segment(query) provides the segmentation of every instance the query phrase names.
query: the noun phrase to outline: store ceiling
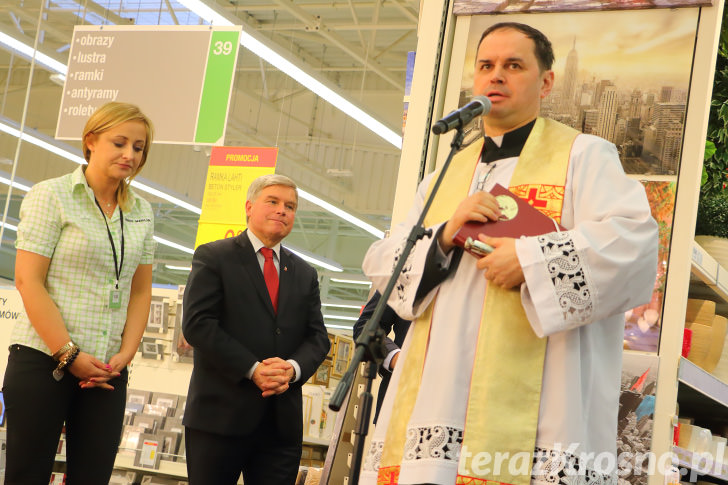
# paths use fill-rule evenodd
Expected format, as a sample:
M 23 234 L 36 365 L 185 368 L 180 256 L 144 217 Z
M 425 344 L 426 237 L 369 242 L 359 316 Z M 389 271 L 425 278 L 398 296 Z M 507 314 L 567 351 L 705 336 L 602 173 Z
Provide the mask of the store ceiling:
M 380 229 L 388 229 L 401 151 L 241 46 L 235 76 L 225 144 L 229 146 L 279 146 L 278 172 L 292 177 L 304 189 L 359 216 Z M 304 63 L 307 69 L 335 85 L 351 101 L 395 132 L 401 132 L 407 52 L 415 50 L 419 0 L 345 0 L 341 1 L 243 0 L 205 0 L 238 23 L 264 34 L 268 42 Z M 0 31 L 31 44 L 38 38 L 38 50 L 66 64 L 74 25 L 87 24 L 144 25 L 199 24 L 199 18 L 174 0 L 7 0 L 0 3 Z M 367 298 L 368 286 L 331 282 L 328 276 L 361 278 L 360 265 L 363 254 L 376 237 L 310 203 L 303 202 L 289 243 L 337 262 L 345 268 L 344 276 L 322 270 L 322 299 L 360 304 Z M 202 200 L 209 148 L 178 145 L 155 145 L 142 177 L 198 207 Z M 62 88 L 51 79 L 52 73 L 36 66 L 25 119 L 26 127 L 52 137 L 55 131 Z M 0 117 L 18 124 L 22 121 L 30 63 L 0 47 Z M 161 199 L 145 196 L 156 207 L 156 234 L 191 248 L 194 244 L 197 215 Z M 74 170 L 75 165 L 45 150 L 22 143 L 16 176 L 30 184 Z M 188 266 L 191 256 L 181 251 L 159 245 L 154 281 L 182 285 L 187 277 L 185 272 L 166 269 L 165 264 Z M 11 173 L 18 138 L 0 133 L 0 171 Z M 4 232 L 0 276 L 12 275 L 12 231 Z M 16 192 L 8 211 L 9 223 L 13 223 L 22 194 Z M 138 56 L 154 56 L 152 48 Z

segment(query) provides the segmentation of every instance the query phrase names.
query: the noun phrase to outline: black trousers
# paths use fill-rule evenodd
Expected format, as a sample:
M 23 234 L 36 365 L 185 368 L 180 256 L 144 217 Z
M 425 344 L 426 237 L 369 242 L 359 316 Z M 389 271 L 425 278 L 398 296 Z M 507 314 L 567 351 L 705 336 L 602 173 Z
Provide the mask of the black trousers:
M 301 437 L 294 441 L 281 439 L 277 434 L 275 422 L 270 411 L 255 431 L 247 436 L 228 436 L 185 427 L 185 439 L 188 479 L 190 485 L 236 485 L 241 472 L 245 483 L 255 485 L 294 485 L 300 464 L 302 446 Z M 299 415 L 291 419 L 302 419 Z
M 51 375 L 57 364 L 51 357 L 40 351 L 19 345 L 11 345 L 3 386 L 7 426 L 7 456 L 5 485 L 48 485 L 60 436 L 64 422 L 66 427 L 66 447 L 67 485 L 107 485 L 111 475 L 120 440 L 124 414 L 128 374 L 125 368 L 119 377 L 109 381 L 113 391 L 96 388 L 81 389 L 77 378 L 68 372 L 58 382 Z

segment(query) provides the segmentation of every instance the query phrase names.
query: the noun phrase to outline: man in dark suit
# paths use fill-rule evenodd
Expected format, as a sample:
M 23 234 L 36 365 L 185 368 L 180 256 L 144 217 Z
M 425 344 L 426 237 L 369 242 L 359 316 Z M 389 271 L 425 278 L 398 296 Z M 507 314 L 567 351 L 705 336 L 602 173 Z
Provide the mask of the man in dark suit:
M 395 335 L 394 341 L 386 336 L 384 343 L 387 355 L 379 369 L 379 373 L 382 378 L 379 388 L 374 419 L 375 424 L 393 371 L 396 365 L 399 353 L 410 325 L 410 321 L 400 318 L 390 306 L 387 304 L 380 320 L 380 325 L 384 330 L 386 335 L 393 331 Z M 354 340 L 358 338 L 367 322 L 370 320 L 381 297 L 380 292 L 376 291 L 375 292 L 365 306 L 353 328 L 353 332 Z
M 280 241 L 291 232 L 298 201 L 296 187 L 292 180 L 280 175 L 267 175 L 252 181 L 245 206 L 248 230 L 234 238 L 220 240 L 199 246 L 195 252 L 184 298 L 182 326 L 185 338 L 194 348 L 194 362 L 184 418 L 188 476 L 190 485 L 236 484 L 242 471 L 245 483 L 256 485 L 294 485 L 300 461 L 302 441 L 302 386 L 325 358 L 330 345 L 322 318 L 317 273 L 311 266 L 281 246 Z

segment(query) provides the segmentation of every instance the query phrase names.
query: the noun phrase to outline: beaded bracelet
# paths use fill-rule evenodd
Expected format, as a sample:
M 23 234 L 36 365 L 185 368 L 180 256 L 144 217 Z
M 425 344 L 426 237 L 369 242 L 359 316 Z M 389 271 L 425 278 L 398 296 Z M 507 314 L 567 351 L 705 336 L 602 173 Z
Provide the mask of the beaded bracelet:
M 75 347 L 74 352 L 73 350 L 68 358 L 67 358 L 63 367 L 64 369 L 71 366 L 80 352 L 80 349 L 77 347 Z
M 80 348 L 74 344 L 72 348 L 62 359 L 52 373 L 53 376 L 56 381 L 60 381 L 64 375 L 64 369 L 72 363 L 80 352 Z

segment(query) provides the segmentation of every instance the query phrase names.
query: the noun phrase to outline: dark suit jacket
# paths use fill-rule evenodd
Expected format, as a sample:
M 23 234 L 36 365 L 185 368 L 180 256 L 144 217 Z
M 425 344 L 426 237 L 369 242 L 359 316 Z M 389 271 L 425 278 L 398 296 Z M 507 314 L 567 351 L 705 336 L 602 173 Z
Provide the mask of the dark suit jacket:
M 243 436 L 253 431 L 267 412 L 275 418 L 276 426 L 286 440 L 302 440 L 302 403 L 301 388 L 325 358 L 330 346 L 322 315 L 317 274 L 313 267 L 286 249 L 281 248 L 278 314 L 274 312 L 259 263 L 246 231 L 235 238 L 220 240 L 199 246 L 195 252 L 184 296 L 182 329 L 186 339 L 194 348 L 194 365 L 189 388 L 183 424 L 192 428 L 223 435 Z M 260 389 L 245 375 L 255 363 L 270 357 L 295 360 L 300 366 L 302 376 L 282 394 L 263 398 Z
M 384 344 L 387 355 L 394 350 L 401 348 L 410 325 L 410 321 L 401 318 L 396 313 L 388 304 L 383 313 L 380 322 L 380 326 L 384 329 L 385 334 L 389 334 L 393 329 L 395 336 L 395 340 L 385 337 Z M 353 328 L 354 339 L 358 338 L 367 322 L 369 321 L 381 297 L 382 296 L 377 290 L 370 300 L 366 304 Z M 374 421 L 376 423 L 383 399 L 388 387 L 391 376 L 391 371 L 380 367 L 379 373 L 382 377 L 382 381 L 379 388 Z

